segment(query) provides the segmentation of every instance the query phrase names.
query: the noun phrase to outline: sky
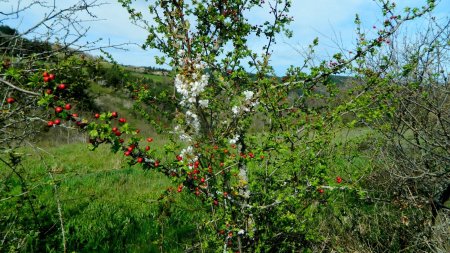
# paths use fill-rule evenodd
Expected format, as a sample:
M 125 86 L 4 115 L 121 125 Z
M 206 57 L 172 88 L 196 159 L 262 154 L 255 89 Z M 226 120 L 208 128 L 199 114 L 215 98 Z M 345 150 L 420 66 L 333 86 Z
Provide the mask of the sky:
M 339 45 L 351 51 L 356 40 L 354 18 L 358 13 L 362 18 L 364 28 L 371 33 L 376 34 L 372 28 L 374 25 L 380 27 L 383 20 L 379 7 L 374 0 L 293 0 L 290 14 L 295 19 L 289 28 L 294 32 L 293 38 L 279 37 L 277 43 L 273 48 L 271 62 L 278 75 L 283 75 L 289 66 L 302 64 L 302 51 L 318 36 L 320 44 L 317 51 L 319 58 L 325 58 L 339 51 Z M 102 38 L 98 45 L 134 43 L 125 47 L 127 51 L 112 49 L 107 50 L 120 64 L 139 66 L 157 66 L 154 59 L 154 55 L 160 55 L 158 51 L 150 50 L 144 51 L 138 46 L 143 44 L 147 35 L 146 31 L 132 24 L 129 20 L 127 11 L 114 0 L 86 0 L 107 3 L 92 10 L 98 20 L 84 23 L 90 28 L 84 41 L 95 41 Z M 21 32 L 25 31 L 41 20 L 48 9 L 36 6 L 27 10 L 24 14 L 1 22 L 17 29 Z M 441 0 L 433 15 L 442 18 L 450 15 L 450 0 Z M 6 12 L 17 6 L 18 1 L 23 5 L 33 0 L 5 0 L 0 0 L 0 12 Z M 413 7 L 422 5 L 426 0 L 397 0 L 396 3 L 401 11 L 405 5 Z M 269 14 L 260 9 L 250 14 L 250 22 L 255 23 L 267 18 Z M 61 8 L 80 0 L 46 0 L 50 2 L 56 1 L 56 5 Z M 264 41 L 253 38 L 249 41 L 256 50 L 263 45 Z M 138 0 L 136 7 L 145 13 L 146 7 L 145 1 Z M 416 29 L 420 29 L 422 23 L 419 22 L 411 25 Z M 100 55 L 99 51 L 91 51 L 92 55 Z M 0 14 L 0 21 L 5 17 Z M 80 17 L 88 18 L 80 13 Z

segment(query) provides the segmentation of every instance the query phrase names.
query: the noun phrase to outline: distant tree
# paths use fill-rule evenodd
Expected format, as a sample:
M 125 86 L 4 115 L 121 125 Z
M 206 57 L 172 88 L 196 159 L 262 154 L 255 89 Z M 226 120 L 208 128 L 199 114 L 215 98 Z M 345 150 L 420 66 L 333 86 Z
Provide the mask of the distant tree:
M 2 33 L 6 35 L 11 35 L 11 36 L 19 34 L 17 30 L 10 27 L 6 25 L 0 25 L 0 33 Z

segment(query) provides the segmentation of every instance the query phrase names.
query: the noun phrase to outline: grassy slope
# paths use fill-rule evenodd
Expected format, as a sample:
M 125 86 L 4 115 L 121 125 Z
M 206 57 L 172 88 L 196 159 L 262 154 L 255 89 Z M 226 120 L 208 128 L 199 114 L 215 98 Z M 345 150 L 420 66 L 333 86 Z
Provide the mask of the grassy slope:
M 160 173 L 143 171 L 137 166 L 129 166 L 121 154 L 112 154 L 106 147 L 102 147 L 95 151 L 90 152 L 85 144 L 69 144 L 51 148 L 39 149 L 32 147 L 24 148 L 22 152 L 30 154 L 23 164 L 27 172 L 23 172 L 29 181 L 33 196 L 37 196 L 33 203 L 45 209 L 40 211 L 40 215 L 48 215 L 56 227 L 59 225 L 56 213 L 56 205 L 52 181 L 56 182 L 58 186 L 58 193 L 64 217 L 69 249 L 79 252 L 111 252 L 115 251 L 142 252 L 160 252 L 161 248 L 165 248 L 164 252 L 181 252 L 184 245 L 178 245 L 179 241 L 189 242 L 195 228 L 194 215 L 185 212 L 188 204 L 195 211 L 195 204 L 189 197 L 187 201 L 183 201 L 179 195 L 171 207 L 172 211 L 169 219 L 159 219 L 161 214 L 157 202 L 158 196 L 171 185 L 169 180 Z M 161 235 L 161 226 L 166 227 Z M 50 230 L 58 236 L 58 231 Z M 13 198 L 9 204 L 15 203 Z M 16 193 L 21 193 L 19 188 Z

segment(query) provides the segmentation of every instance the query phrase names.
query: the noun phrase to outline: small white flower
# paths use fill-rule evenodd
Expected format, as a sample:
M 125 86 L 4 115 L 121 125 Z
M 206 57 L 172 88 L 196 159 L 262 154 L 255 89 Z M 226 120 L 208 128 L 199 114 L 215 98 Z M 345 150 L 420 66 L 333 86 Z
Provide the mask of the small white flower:
M 199 105 L 203 108 L 207 108 L 209 104 L 209 100 L 199 100 Z
M 247 90 L 243 92 L 243 93 L 245 97 L 246 101 L 251 100 L 253 98 L 254 92 L 252 91 Z
M 232 109 L 232 111 L 234 115 L 238 115 L 240 111 L 240 108 L 237 106 L 233 106 Z
M 184 133 L 179 136 L 179 137 L 181 141 L 191 142 L 192 141 L 192 137 Z
M 192 104 L 193 103 L 195 102 L 195 97 L 190 97 L 190 99 L 189 97 L 187 101 Z
M 239 139 L 240 135 L 236 134 L 238 135 L 236 135 L 231 139 L 229 141 L 230 144 L 236 144 Z
M 181 150 L 180 155 L 181 157 L 185 158 L 191 155 L 192 155 L 193 151 L 193 147 L 191 146 L 189 146 Z
M 187 111 L 186 112 L 186 123 L 191 126 L 196 131 L 194 132 L 198 132 L 200 129 L 200 122 L 197 115 L 191 111 L 189 110 Z

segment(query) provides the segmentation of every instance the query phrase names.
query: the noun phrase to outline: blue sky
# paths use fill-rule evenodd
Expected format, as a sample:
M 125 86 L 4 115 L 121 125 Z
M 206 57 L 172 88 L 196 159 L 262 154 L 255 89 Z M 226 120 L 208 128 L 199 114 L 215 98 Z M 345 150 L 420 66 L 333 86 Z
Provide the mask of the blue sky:
M 294 38 L 279 37 L 278 42 L 273 49 L 271 61 L 278 75 L 282 75 L 289 66 L 301 64 L 301 52 L 315 37 L 319 37 L 320 45 L 317 51 L 319 58 L 325 58 L 339 50 L 336 42 L 351 51 L 355 40 L 355 26 L 353 22 L 357 12 L 362 18 L 364 27 L 370 32 L 375 33 L 372 28 L 373 24 L 379 26 L 382 20 L 379 8 L 373 0 L 293 0 L 293 5 L 290 14 L 295 18 L 290 27 L 294 32 Z M 93 9 L 99 20 L 91 23 L 86 23 L 91 27 L 85 40 L 92 41 L 103 38 L 99 45 L 104 45 L 108 43 L 117 44 L 128 42 L 142 44 L 146 38 L 146 32 L 130 23 L 127 12 L 114 0 L 100 0 L 109 4 Z M 119 63 L 138 66 L 156 66 L 153 56 L 159 53 L 155 51 L 144 51 L 134 44 L 126 47 L 129 51 L 113 50 L 108 50 Z M 20 31 L 24 31 L 39 21 L 47 10 L 42 8 L 32 8 L 19 18 L 7 20 L 2 22 L 16 28 Z M 434 15 L 438 17 L 450 16 L 450 0 L 441 0 Z M 398 0 L 399 11 L 405 6 L 420 6 L 426 0 Z M 256 10 L 251 16 L 252 23 L 269 17 L 263 10 Z M 17 4 L 17 0 L 9 0 L 5 2 L 0 0 L 0 9 L 4 11 L 12 8 Z M 57 5 L 62 7 L 78 1 L 76 0 L 56 0 Z M 255 48 L 259 48 L 264 41 L 254 39 L 250 41 Z M 417 22 L 410 25 L 414 29 L 420 29 L 422 22 Z M 138 1 L 138 6 L 144 10 L 146 1 Z M 31 0 L 21 0 L 25 3 Z M 95 55 L 99 52 L 91 52 Z

